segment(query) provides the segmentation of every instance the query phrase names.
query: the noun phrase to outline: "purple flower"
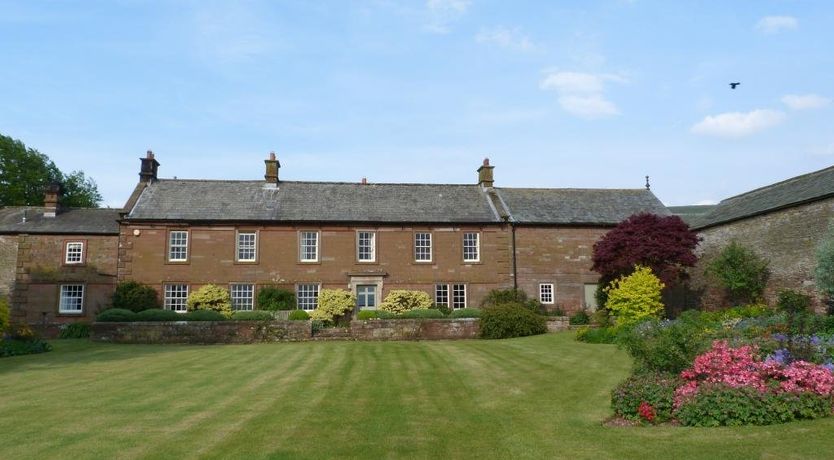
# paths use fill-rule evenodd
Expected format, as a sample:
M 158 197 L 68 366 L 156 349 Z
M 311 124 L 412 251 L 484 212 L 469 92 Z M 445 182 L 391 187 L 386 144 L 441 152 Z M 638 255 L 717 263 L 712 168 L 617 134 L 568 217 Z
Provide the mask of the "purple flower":
M 776 334 L 772 334 L 772 338 L 777 341 L 782 342 L 786 340 L 787 340 L 787 336 L 785 334 L 779 333 L 774 333 Z
M 820 366 L 828 370 L 833 373 L 834 373 L 834 364 L 830 363 L 832 362 L 828 362 Z
M 769 355 L 766 360 L 774 361 L 781 365 L 785 365 L 790 362 L 790 353 L 787 349 L 779 349 L 775 350 L 773 354 Z

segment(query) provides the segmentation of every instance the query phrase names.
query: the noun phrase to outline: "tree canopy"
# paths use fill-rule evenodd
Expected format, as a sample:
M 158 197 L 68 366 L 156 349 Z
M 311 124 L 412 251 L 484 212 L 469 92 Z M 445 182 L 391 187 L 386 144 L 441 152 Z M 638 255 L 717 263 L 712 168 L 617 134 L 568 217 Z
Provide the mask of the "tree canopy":
M 640 213 L 632 216 L 622 222 L 600 239 L 594 246 L 592 259 L 593 263 L 592 269 L 601 274 L 604 283 L 632 273 L 637 265 L 648 267 L 667 286 L 673 285 L 686 278 L 685 268 L 694 266 L 697 261 L 694 251 L 700 239 L 679 216 L 660 216 L 648 213 Z
M 66 207 L 96 207 L 101 203 L 102 198 L 93 179 L 85 176 L 84 171 L 75 171 L 65 174 L 45 155 L 34 149 L 26 147 L 23 142 L 0 134 L 0 206 L 43 206 L 45 187 L 54 181 L 63 184 L 63 194 L 59 205 Z

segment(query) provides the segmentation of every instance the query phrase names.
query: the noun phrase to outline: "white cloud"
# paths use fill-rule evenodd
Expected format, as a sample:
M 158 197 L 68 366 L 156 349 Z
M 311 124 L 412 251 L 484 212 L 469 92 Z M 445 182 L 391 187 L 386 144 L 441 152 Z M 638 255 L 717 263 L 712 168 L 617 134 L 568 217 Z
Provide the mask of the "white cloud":
M 789 16 L 767 16 L 760 19 L 756 26 L 756 29 L 764 33 L 771 34 L 777 33 L 786 30 L 792 30 L 798 28 L 798 21 L 795 17 Z
M 715 205 L 718 203 L 714 200 L 710 199 L 704 199 L 706 200 L 701 200 L 695 203 L 695 205 L 700 205 L 698 206 L 707 205 Z
M 612 116 L 620 113 L 619 108 L 605 97 L 606 82 L 623 83 L 628 82 L 624 77 L 612 74 L 596 74 L 566 71 L 566 72 L 552 71 L 540 82 L 540 88 L 544 90 L 555 90 L 559 95 L 558 100 L 563 109 L 569 113 L 584 118 L 599 118 Z
M 821 108 L 830 104 L 831 99 L 814 94 L 807 94 L 805 95 L 787 95 L 781 98 L 781 101 L 791 109 L 794 110 L 801 110 Z
M 720 137 L 733 138 L 744 137 L 777 125 L 781 123 L 785 118 L 785 114 L 780 111 L 768 109 L 759 109 L 748 112 L 730 112 L 706 117 L 698 123 L 692 126 L 691 132 L 697 134 Z
M 428 22 L 425 26 L 426 30 L 433 33 L 444 34 L 450 32 L 450 24 L 466 14 L 471 4 L 471 0 L 426 0 L 426 6 L 429 18 Z
M 522 51 L 533 51 L 536 47 L 530 38 L 517 29 L 511 29 L 501 26 L 488 29 L 483 29 L 477 34 L 475 38 L 478 43 L 490 44 L 494 44 L 504 48 Z

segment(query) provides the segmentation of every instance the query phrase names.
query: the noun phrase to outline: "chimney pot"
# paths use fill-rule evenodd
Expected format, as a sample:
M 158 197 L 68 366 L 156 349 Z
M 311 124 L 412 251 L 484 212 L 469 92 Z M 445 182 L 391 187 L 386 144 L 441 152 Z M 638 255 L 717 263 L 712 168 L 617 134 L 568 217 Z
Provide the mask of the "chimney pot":
M 156 181 L 159 164 L 155 159 L 154 153 L 148 149 L 145 158 L 140 158 L 141 163 L 140 172 L 140 182 L 150 183 Z
M 490 165 L 489 160 L 489 158 L 485 158 L 483 161 L 483 166 L 488 166 Z
M 265 173 L 264 177 L 267 183 L 277 184 L 279 181 L 279 175 L 280 163 L 277 159 L 274 151 L 270 153 L 268 159 L 264 160 L 265 162 Z

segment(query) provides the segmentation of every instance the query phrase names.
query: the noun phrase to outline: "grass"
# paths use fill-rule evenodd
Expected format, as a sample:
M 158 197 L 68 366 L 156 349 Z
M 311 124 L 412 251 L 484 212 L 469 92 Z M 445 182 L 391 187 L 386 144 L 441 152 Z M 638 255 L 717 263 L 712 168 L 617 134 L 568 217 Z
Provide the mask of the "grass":
M 0 359 L 0 458 L 374 458 L 705 458 L 830 458 L 834 443 L 834 419 L 775 426 L 709 429 L 683 428 L 610 428 L 600 424 L 609 414 L 609 392 L 616 383 L 627 376 L 630 364 L 627 356 L 612 346 L 576 343 L 568 333 L 500 341 L 416 342 L 342 342 L 209 346 L 96 345 L 83 340 L 55 341 L 53 353 Z

